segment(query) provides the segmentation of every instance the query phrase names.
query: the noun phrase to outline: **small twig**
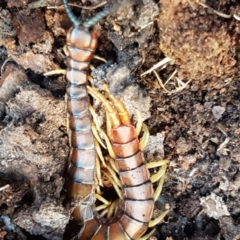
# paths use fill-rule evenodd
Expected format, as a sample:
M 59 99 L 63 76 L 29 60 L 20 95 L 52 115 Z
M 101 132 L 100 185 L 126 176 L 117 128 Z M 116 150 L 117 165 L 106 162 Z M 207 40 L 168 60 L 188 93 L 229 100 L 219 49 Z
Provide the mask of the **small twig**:
M 94 6 L 80 6 L 76 4 L 69 3 L 69 5 L 75 7 L 88 10 L 93 10 L 103 6 L 108 3 L 106 2 L 108 1 L 104 1 Z M 52 6 L 46 7 L 49 9 L 54 9 L 64 7 L 64 5 L 59 5 L 61 6 Z
M 153 25 L 154 21 L 150 21 L 150 22 L 142 26 L 138 31 L 139 32 L 151 25 Z
M 177 79 L 176 77 L 178 86 L 177 87 L 175 83 L 174 86 L 175 84 L 175 90 L 170 90 L 166 89 L 166 83 L 168 83 L 171 78 L 175 75 L 175 73 L 176 69 L 174 72 L 168 79 L 164 85 L 163 83 L 156 71 L 155 70 L 153 71 L 157 78 L 160 85 L 164 90 L 165 91 L 170 94 L 176 93 L 181 91 L 192 81 L 190 80 L 185 83 L 178 78 Z
M 93 10 L 103 6 L 108 3 L 106 2 L 108 1 L 104 1 L 94 6 L 88 6 L 90 7 L 86 6 L 80 6 L 76 4 L 71 4 L 69 3 L 70 6 L 76 7 L 88 10 Z
M 159 76 L 155 70 L 153 70 L 153 71 L 156 76 L 161 87 L 168 93 L 169 93 L 171 92 L 167 90 L 162 82 L 162 81 Z
M 64 8 L 64 5 L 61 5 L 57 6 L 47 6 L 47 9 L 55 9 Z
M 234 18 L 239 21 L 240 21 L 240 17 L 235 14 L 232 16 L 233 15 L 223 13 L 216 10 L 209 6 L 204 3 L 197 1 L 199 5 L 203 6 L 205 8 L 211 9 L 215 14 L 221 17 L 229 19 L 233 17 Z
M 0 187 L 0 191 L 6 190 L 5 189 L 10 187 L 10 185 L 8 184 L 6 185 L 5 185 L 2 187 Z
M 141 77 L 149 73 L 150 73 L 156 69 L 160 67 L 163 67 L 160 69 L 162 69 L 166 66 L 164 65 L 171 61 L 171 58 L 167 57 L 166 57 L 159 62 L 153 66 L 153 67 L 141 74 Z
M 176 75 L 177 71 L 177 69 L 175 69 L 175 70 L 170 76 L 164 84 L 165 87 L 171 79 Z

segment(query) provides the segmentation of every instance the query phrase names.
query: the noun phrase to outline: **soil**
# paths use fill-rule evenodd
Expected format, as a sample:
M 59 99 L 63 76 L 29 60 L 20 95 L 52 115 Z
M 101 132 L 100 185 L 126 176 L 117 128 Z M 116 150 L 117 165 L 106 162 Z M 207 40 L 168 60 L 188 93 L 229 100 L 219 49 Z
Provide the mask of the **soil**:
M 150 141 L 145 153 L 147 161 L 169 159 L 168 170 L 161 197 L 156 202 L 155 215 L 159 215 L 163 208 L 169 208 L 170 212 L 150 239 L 239 240 L 240 235 L 240 78 L 240 5 L 238 0 L 205 1 L 187 0 L 170 1 L 166 0 L 157 1 L 151 0 L 133 1 L 116 1 L 119 9 L 94 26 L 99 36 L 99 45 L 96 55 L 106 59 L 107 63 L 97 60 L 93 60 L 94 69 L 91 74 L 93 78 L 92 85 L 101 91 L 103 83 L 107 83 L 112 93 L 121 99 L 133 115 L 138 108 L 150 132 Z M 62 239 L 66 226 L 69 221 L 71 208 L 64 204 L 64 188 L 69 150 L 64 99 L 66 84 L 64 76 L 60 75 L 44 76 L 43 74 L 51 70 L 66 68 L 66 57 L 63 50 L 66 32 L 70 27 L 71 23 L 59 1 L 49 0 L 27 0 L 21 1 L 5 0 L 0 2 L 0 65 L 1 69 L 0 90 L 0 239 Z M 112 7 L 112 2 L 98 8 L 92 8 L 103 1 L 98 0 L 76 1 L 77 5 L 89 8 L 74 8 L 74 13 L 84 21 L 106 7 Z M 165 64 L 155 67 L 161 60 L 166 60 Z M 101 108 L 94 104 L 95 109 L 101 114 Z M 155 70 L 145 73 L 154 66 Z

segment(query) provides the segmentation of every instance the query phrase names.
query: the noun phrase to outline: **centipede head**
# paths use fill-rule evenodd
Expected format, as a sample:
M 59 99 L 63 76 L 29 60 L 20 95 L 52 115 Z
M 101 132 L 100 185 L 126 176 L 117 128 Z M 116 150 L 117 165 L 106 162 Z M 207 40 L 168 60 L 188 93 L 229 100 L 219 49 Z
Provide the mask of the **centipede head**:
M 97 34 L 93 31 L 90 31 L 85 28 L 81 26 L 74 26 L 68 31 L 66 41 L 67 41 L 67 45 L 70 45 L 75 48 L 85 50 L 91 50 L 96 49 L 97 45 L 98 38 Z

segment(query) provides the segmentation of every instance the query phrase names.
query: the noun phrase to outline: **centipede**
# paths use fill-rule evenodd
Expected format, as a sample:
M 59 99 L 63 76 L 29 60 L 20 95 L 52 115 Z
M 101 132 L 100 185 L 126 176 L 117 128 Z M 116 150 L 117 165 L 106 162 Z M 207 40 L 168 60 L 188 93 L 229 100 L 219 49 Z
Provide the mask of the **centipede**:
M 123 196 L 123 200 L 120 208 L 115 218 L 103 223 L 101 220 L 95 217 L 86 221 L 85 226 L 80 239 L 106 239 L 111 240 L 115 239 L 124 240 L 137 239 L 145 233 L 148 228 L 148 225 L 152 217 L 154 206 L 153 192 L 154 193 L 152 184 L 150 180 L 150 175 L 144 159 L 143 153 L 140 149 L 138 137 L 138 133 L 130 120 L 129 114 L 124 105 L 121 101 L 115 98 L 108 92 L 111 103 L 100 93 L 91 87 L 88 87 L 88 92 L 95 98 L 102 102 L 106 110 L 109 121 L 107 132 L 111 143 L 113 152 L 115 155 L 115 159 L 119 172 L 118 172 L 122 186 Z
M 128 111 L 122 102 L 107 91 L 108 99 L 102 94 L 88 85 L 90 65 L 98 45 L 98 35 L 90 28 L 111 12 L 109 9 L 104 10 L 93 17 L 89 20 L 83 23 L 74 15 L 69 7 L 67 0 L 63 0 L 66 11 L 74 26 L 68 30 L 66 38 L 67 68 L 66 72 L 67 86 L 66 92 L 67 100 L 68 125 L 71 150 L 69 157 L 69 163 L 67 181 L 67 194 L 69 198 L 79 201 L 79 203 L 72 213 L 73 218 L 81 223 L 82 227 L 77 237 L 80 240 L 129 240 L 139 239 L 148 229 L 150 220 L 152 219 L 154 207 L 154 192 L 149 171 L 145 161 L 141 145 L 139 139 L 140 127 L 135 127 L 131 120 Z M 92 129 L 92 118 L 89 109 L 90 101 L 89 94 L 94 98 L 101 102 L 106 112 L 107 120 L 107 136 L 110 141 L 108 149 L 115 162 L 122 187 L 122 191 L 123 199 L 117 213 L 112 217 L 108 219 L 99 217 L 98 213 L 95 209 L 95 189 L 96 161 L 97 155 L 94 135 Z
M 103 11 L 88 21 L 83 23 L 73 14 L 68 5 L 68 1 L 64 0 L 63 2 L 68 15 L 74 26 L 68 30 L 66 37 L 66 50 L 67 58 L 66 62 L 67 68 L 66 72 L 67 86 L 66 90 L 67 102 L 69 140 L 71 148 L 69 156 L 69 165 L 66 186 L 68 198 L 81 200 L 80 211 L 84 211 L 84 207 L 87 207 L 93 201 L 94 183 L 95 165 L 96 153 L 94 143 L 94 137 L 91 128 L 91 118 L 88 107 L 90 103 L 86 87 L 88 83 L 88 78 L 90 63 L 93 58 L 98 42 L 98 37 L 96 33 L 89 28 L 110 12 L 107 10 Z

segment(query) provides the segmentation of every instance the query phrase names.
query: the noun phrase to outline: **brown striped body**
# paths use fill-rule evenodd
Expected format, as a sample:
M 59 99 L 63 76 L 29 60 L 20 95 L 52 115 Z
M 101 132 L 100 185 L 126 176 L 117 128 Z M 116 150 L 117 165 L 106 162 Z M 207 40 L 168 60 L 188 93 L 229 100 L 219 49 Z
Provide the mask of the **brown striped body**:
M 67 107 L 70 136 L 71 151 L 70 156 L 70 165 L 68 171 L 67 188 L 68 196 L 74 199 L 78 199 L 82 201 L 88 202 L 91 195 L 94 191 L 95 160 L 96 154 L 94 144 L 94 139 L 91 128 L 91 117 L 88 110 L 89 100 L 88 94 L 86 89 L 89 66 L 97 46 L 97 35 L 93 32 L 88 31 L 80 26 L 74 26 L 67 32 L 67 52 L 68 56 L 67 63 L 67 70 L 66 77 L 68 82 L 67 89 Z
M 116 162 L 119 169 L 119 174 L 122 186 L 124 199 L 120 210 L 115 218 L 103 221 L 104 220 L 94 217 L 94 208 L 89 206 L 89 208 L 84 210 L 89 219 L 85 218 L 84 228 L 82 230 L 81 235 L 79 240 L 126 240 L 137 239 L 143 235 L 148 228 L 148 224 L 152 217 L 154 207 L 153 190 L 149 172 L 145 164 L 143 153 L 139 149 L 139 141 L 135 136 L 133 125 L 126 126 L 125 124 L 112 129 L 112 146 L 117 157 Z

